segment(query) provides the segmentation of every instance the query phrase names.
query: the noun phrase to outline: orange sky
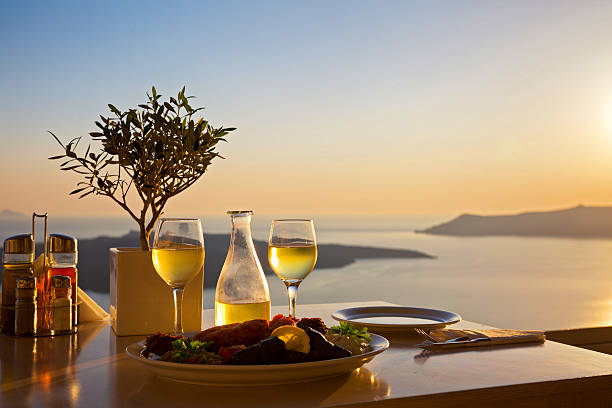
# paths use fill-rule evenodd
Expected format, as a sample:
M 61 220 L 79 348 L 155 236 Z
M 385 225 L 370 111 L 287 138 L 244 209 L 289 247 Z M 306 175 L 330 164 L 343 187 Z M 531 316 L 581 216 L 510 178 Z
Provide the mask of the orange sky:
M 383 10 L 363 5 L 349 10 L 336 5 L 319 21 L 315 40 L 313 28 L 290 10 L 282 10 L 283 29 L 268 24 L 255 27 L 247 39 L 236 34 L 207 47 L 217 47 L 219 58 L 178 66 L 162 61 L 148 71 L 134 58 L 109 73 L 87 64 L 89 51 L 105 51 L 87 27 L 78 39 L 69 25 L 63 38 L 49 38 L 38 32 L 49 48 L 43 52 L 34 39 L 9 49 L 0 85 L 7 95 L 23 95 L 0 103 L 0 192 L 0 207 L 27 213 L 41 209 L 57 215 L 121 215 L 122 211 L 107 199 L 91 196 L 82 200 L 68 196 L 78 178 L 61 171 L 46 158 L 59 152 L 46 130 L 52 130 L 65 140 L 92 131 L 97 114 L 106 114 L 106 103 L 111 102 L 124 109 L 143 102 L 145 91 L 154 83 L 163 94 L 175 93 L 185 83 L 213 124 L 238 127 L 221 150 L 228 160 L 217 160 L 199 183 L 169 203 L 168 212 L 186 214 L 223 214 L 227 209 L 250 208 L 262 214 L 412 213 L 416 214 L 493 213 L 565 207 L 577 204 L 612 204 L 612 4 L 590 1 L 577 11 L 570 3 L 557 3 L 556 7 L 527 3 L 469 8 L 455 5 L 443 10 L 398 3 Z M 376 29 L 358 23 L 366 18 L 385 18 L 386 24 Z M 74 73 L 62 68 L 62 56 L 74 60 Z M 5 34 L 14 38 L 25 29 L 5 27 Z M 62 50 L 70 44 L 70 54 L 55 56 L 50 50 Z M 32 62 L 51 57 L 44 67 Z

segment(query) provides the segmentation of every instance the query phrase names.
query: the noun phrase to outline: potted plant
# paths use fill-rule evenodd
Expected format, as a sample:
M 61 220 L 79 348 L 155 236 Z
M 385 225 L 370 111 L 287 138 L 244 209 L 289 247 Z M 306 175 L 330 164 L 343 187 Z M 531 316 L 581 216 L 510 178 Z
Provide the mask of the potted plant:
M 173 326 L 173 309 L 171 290 L 155 272 L 150 255 L 150 235 L 168 200 L 189 188 L 203 175 L 213 159 L 221 156 L 215 150 L 216 146 L 233 128 L 214 127 L 204 118 L 194 118 L 194 114 L 204 108 L 192 108 L 183 88 L 176 96 L 164 101 L 153 86 L 151 94 L 147 93 L 147 102 L 124 112 L 109 103 L 110 115 L 94 123 L 100 129 L 89 134 L 92 140 L 100 144 L 98 151 L 94 152 L 90 143 L 80 154 L 77 150 L 81 137 L 75 138 L 65 144 L 53 133 L 49 132 L 65 152 L 49 158 L 52 160 L 65 159 L 60 165 L 60 170 L 76 172 L 84 177 L 70 194 L 81 198 L 94 194 L 108 197 L 129 214 L 138 224 L 140 233 L 140 248 L 110 248 L 110 268 L 111 324 L 117 335 L 146 334 L 157 331 L 171 331 Z M 183 327 L 187 331 L 200 329 L 201 322 L 203 271 L 185 287 Z

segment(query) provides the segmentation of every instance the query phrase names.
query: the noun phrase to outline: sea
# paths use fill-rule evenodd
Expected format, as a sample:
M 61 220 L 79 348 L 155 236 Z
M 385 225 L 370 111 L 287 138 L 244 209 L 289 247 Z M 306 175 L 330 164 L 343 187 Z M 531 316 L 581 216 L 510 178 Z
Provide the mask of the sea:
M 400 305 L 447 310 L 460 314 L 463 319 L 499 327 L 519 329 L 561 329 L 612 325 L 612 240 L 526 237 L 458 237 L 423 234 L 414 231 L 450 220 L 454 215 L 351 215 L 314 217 L 318 243 L 328 243 L 418 250 L 434 257 L 430 259 L 378 259 L 360 260 L 341 268 L 315 269 L 299 287 L 297 313 L 299 317 L 300 304 L 342 302 L 358 304 L 363 301 L 381 300 Z M 82 238 L 122 235 L 137 226 L 125 218 L 58 218 L 50 218 L 49 232 L 63 232 Z M 205 233 L 230 233 L 229 218 L 222 216 L 202 216 Z M 268 276 L 272 305 L 287 305 L 286 291 L 283 284 L 273 276 Z M 267 241 L 271 217 L 255 214 L 252 225 L 254 238 Z M 17 224 L 0 220 L 0 239 L 19 231 Z M 95 300 L 108 310 L 109 296 L 104 293 L 90 293 Z M 204 296 L 205 307 L 213 307 L 215 291 L 206 289 Z M 30 225 L 24 225 L 26 232 Z

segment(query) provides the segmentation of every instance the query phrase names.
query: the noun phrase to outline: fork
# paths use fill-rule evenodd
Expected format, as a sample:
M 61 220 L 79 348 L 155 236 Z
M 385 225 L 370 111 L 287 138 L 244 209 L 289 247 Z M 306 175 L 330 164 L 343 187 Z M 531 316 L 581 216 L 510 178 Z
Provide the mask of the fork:
M 433 343 L 440 343 L 439 341 L 435 339 L 431 336 L 425 331 L 419 328 L 414 328 L 415 332 L 423 337 Z M 471 339 L 467 336 L 461 336 L 463 337 L 459 337 L 451 339 L 445 341 L 445 343 L 449 343 L 465 341 Z
M 425 331 L 419 328 L 414 328 L 413 330 L 418 334 L 425 338 L 425 339 L 430 341 L 432 342 L 436 342 L 438 341 L 431 336 Z

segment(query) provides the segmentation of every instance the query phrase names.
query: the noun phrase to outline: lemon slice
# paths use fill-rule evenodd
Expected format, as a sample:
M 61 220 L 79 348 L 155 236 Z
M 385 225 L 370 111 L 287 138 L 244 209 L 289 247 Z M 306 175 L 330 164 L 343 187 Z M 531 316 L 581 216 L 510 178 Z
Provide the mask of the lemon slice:
M 292 326 L 280 326 L 271 333 L 271 337 L 276 337 L 283 341 L 287 350 L 291 350 L 304 353 L 308 353 L 310 350 L 310 340 L 308 336 L 305 331 L 298 327 Z

